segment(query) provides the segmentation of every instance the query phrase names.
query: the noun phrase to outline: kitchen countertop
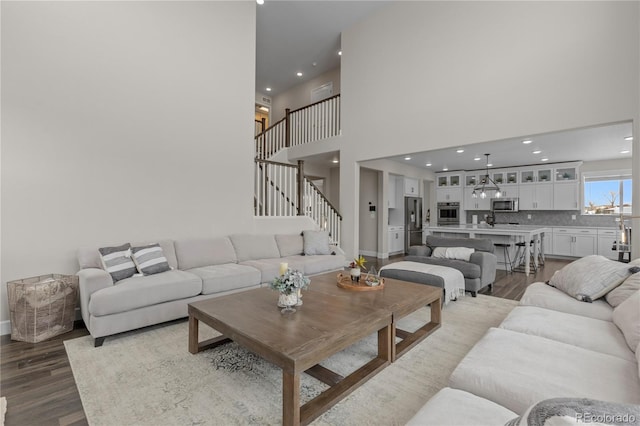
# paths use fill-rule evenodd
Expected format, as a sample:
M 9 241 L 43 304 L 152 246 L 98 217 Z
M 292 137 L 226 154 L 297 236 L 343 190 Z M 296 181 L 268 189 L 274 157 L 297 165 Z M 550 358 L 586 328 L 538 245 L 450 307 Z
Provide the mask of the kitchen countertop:
M 497 224 L 493 227 L 485 224 L 479 224 L 475 225 L 469 224 L 464 224 L 462 225 L 450 225 L 430 227 L 427 229 L 438 232 L 468 232 L 470 231 L 480 233 L 487 231 L 492 233 L 497 232 L 501 234 L 507 234 L 514 231 L 519 232 L 549 232 L 551 227 L 536 225 L 519 225 Z

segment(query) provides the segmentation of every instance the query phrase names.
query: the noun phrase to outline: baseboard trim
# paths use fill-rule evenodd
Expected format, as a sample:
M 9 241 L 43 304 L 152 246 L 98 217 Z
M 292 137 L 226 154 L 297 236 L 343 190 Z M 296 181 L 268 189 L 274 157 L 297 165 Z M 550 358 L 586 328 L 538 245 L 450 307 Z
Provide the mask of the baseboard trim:
M 0 322 L 0 335 L 7 335 L 11 334 L 11 324 L 9 320 L 5 320 L 5 321 Z
M 364 256 L 377 257 L 378 257 L 378 252 L 370 251 L 360 250 L 360 254 Z

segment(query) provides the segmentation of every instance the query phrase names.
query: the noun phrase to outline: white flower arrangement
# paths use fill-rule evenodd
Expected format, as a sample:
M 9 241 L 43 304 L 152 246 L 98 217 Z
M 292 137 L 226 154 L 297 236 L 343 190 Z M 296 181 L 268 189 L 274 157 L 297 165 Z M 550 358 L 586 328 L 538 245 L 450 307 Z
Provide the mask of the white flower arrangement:
M 304 273 L 296 270 L 287 269 L 284 274 L 274 279 L 270 284 L 271 288 L 285 294 L 291 294 L 295 292 L 299 289 L 307 289 L 310 283 L 310 279 L 302 274 Z

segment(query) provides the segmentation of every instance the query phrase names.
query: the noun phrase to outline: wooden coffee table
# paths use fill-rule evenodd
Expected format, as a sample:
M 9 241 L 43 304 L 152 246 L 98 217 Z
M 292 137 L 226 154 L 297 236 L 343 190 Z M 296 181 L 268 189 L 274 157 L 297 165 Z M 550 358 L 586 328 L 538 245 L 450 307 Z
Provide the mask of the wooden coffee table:
M 386 309 L 392 313 L 393 317 L 391 329 L 392 343 L 398 337 L 403 339 L 391 347 L 392 351 L 391 361 L 394 362 L 398 358 L 435 331 L 441 326 L 441 311 L 443 288 L 393 279 L 384 278 L 384 289 L 369 291 L 351 291 L 340 288 L 336 285 L 337 281 L 337 271 L 311 276 L 311 284 L 308 297 L 306 296 L 307 292 L 303 292 L 304 304 L 308 300 L 315 298 L 318 292 L 332 295 L 347 300 L 351 303 L 358 302 L 367 306 Z M 430 305 L 430 321 L 412 333 L 396 328 L 398 320 L 426 305 Z
M 283 373 L 283 425 L 308 424 L 321 414 L 387 366 L 392 360 L 392 314 L 388 309 L 356 303 L 349 298 L 336 296 L 326 292 L 309 292 L 305 294 L 304 305 L 292 314 L 282 315 L 277 305 L 278 293 L 266 288 L 261 288 L 189 304 L 189 352 L 196 353 L 232 340 L 281 368 Z M 376 357 L 348 376 L 344 378 L 319 365 L 321 361 L 375 332 L 378 338 L 378 352 Z M 312 400 L 300 407 L 300 376 L 304 371 L 331 386 Z M 199 320 L 223 334 L 222 336 L 199 343 L 198 332 Z M 312 276 L 312 287 L 317 280 Z

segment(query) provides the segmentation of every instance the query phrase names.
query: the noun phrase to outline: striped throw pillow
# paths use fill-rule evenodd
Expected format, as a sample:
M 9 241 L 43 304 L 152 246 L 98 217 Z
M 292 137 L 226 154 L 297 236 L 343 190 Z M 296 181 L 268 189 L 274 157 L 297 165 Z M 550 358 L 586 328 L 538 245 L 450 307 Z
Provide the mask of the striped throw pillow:
M 132 247 L 132 256 L 138 271 L 144 275 L 150 275 L 168 271 L 171 269 L 160 245 L 158 243 L 140 247 Z
M 131 245 L 127 243 L 120 246 L 99 248 L 98 250 L 100 254 L 103 267 L 112 277 L 114 282 L 116 282 L 130 277 L 137 273 L 136 265 L 134 263 L 131 257 Z

